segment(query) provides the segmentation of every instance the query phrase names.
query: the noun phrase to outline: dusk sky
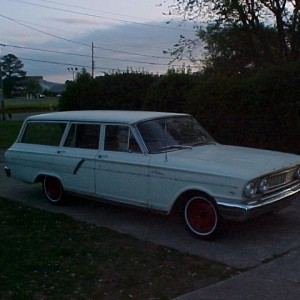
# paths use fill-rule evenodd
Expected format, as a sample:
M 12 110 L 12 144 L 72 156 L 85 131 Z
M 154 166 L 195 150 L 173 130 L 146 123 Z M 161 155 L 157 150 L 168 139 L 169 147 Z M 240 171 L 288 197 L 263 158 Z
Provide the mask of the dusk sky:
M 164 73 L 169 69 L 170 56 L 163 54 L 163 50 L 171 48 L 178 40 L 181 34 L 188 37 L 195 38 L 195 32 L 190 24 L 179 26 L 179 17 L 175 18 L 172 23 L 167 24 L 173 17 L 162 15 L 169 10 L 164 0 L 52 0 L 0 0 L 1 5 L 0 16 L 1 36 L 0 34 L 1 56 L 12 53 L 21 59 L 28 76 L 43 76 L 45 80 L 60 82 L 71 79 L 73 74 L 67 69 L 76 67 L 80 70 L 84 67 L 91 73 L 92 57 L 92 43 L 94 43 L 95 76 L 118 70 L 125 71 L 129 68 L 135 70 L 142 70 L 153 73 Z M 180 65 L 184 62 L 174 62 L 175 67 Z

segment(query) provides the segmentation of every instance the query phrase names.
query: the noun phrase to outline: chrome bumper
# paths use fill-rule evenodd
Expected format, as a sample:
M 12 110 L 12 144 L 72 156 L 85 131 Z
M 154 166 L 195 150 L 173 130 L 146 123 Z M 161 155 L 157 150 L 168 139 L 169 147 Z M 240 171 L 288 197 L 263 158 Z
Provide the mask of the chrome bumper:
M 222 201 L 217 201 L 219 211 L 223 218 L 227 220 L 239 221 L 243 221 L 266 213 L 276 211 L 284 208 L 290 205 L 292 201 L 298 198 L 300 199 L 300 183 L 297 184 L 287 189 L 285 189 L 275 194 L 268 195 L 264 198 L 246 204 L 240 203 L 230 203 Z

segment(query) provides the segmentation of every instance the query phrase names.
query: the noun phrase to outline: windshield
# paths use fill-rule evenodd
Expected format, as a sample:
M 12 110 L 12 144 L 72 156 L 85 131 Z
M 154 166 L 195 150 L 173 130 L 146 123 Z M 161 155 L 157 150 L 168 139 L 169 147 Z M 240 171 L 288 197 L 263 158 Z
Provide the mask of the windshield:
M 209 143 L 214 142 L 212 138 L 208 134 L 199 124 L 196 120 L 189 116 L 178 117 L 171 117 L 142 122 L 137 125 L 139 131 L 147 148 L 149 153 L 153 153 L 164 152 L 168 150 L 175 150 L 189 148 Z

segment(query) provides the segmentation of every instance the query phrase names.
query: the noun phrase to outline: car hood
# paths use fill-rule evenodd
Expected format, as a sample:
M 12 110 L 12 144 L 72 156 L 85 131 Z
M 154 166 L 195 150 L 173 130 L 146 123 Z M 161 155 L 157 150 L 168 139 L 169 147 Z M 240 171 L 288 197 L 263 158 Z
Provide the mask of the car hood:
M 292 167 L 298 164 L 300 165 L 300 156 L 292 154 L 249 148 L 230 146 L 215 144 L 211 144 L 168 153 L 168 162 L 174 162 L 173 157 L 177 162 L 179 167 L 185 165 L 189 170 L 194 171 L 233 177 L 239 178 L 250 179 L 255 178 L 282 169 Z

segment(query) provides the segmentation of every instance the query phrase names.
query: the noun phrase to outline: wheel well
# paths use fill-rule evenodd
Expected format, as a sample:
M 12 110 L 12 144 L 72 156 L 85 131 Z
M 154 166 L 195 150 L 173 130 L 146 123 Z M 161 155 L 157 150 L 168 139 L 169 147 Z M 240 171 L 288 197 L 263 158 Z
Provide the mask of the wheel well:
M 56 176 L 57 175 L 47 174 L 39 174 L 35 179 L 34 183 L 43 182 L 44 178 L 47 177 L 54 177 L 61 181 L 60 177 Z
M 34 183 L 43 182 L 44 179 L 46 175 L 40 174 L 42 175 L 38 175 L 35 180 Z
M 178 212 L 182 212 L 184 208 L 184 206 L 187 200 L 194 196 L 203 196 L 209 199 L 215 203 L 215 200 L 208 194 L 202 191 L 198 190 L 189 190 L 184 192 L 177 198 L 172 207 L 170 213 L 171 214 Z

